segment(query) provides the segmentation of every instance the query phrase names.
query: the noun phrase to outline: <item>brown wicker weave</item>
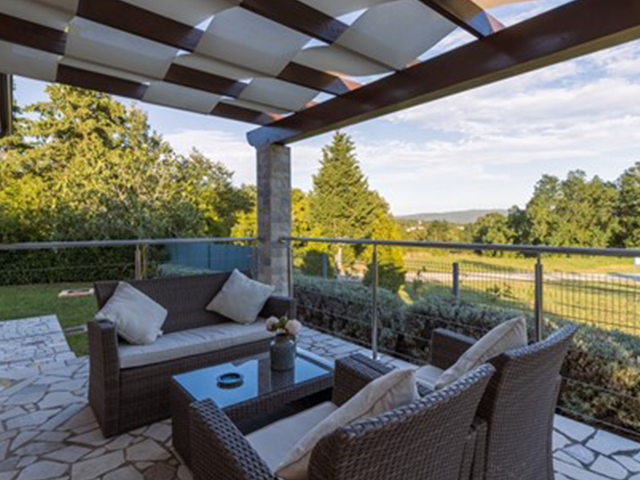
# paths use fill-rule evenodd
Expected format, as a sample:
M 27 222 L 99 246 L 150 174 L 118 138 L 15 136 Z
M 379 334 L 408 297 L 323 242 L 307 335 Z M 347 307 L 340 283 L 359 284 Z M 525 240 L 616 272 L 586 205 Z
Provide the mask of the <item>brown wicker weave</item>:
M 498 372 L 492 378 L 480 405 L 478 415 L 487 422 L 488 428 L 486 449 L 483 458 L 476 457 L 477 464 L 485 463 L 483 475 L 474 475 L 473 479 L 496 480 L 553 480 L 552 437 L 554 416 L 560 383 L 560 370 L 577 328 L 572 324 L 553 334 L 543 341 L 496 357 L 491 362 Z M 457 358 L 473 344 L 475 340 L 444 330 L 436 330 L 432 339 L 432 364 L 444 370 L 454 363 Z
M 484 365 L 454 384 L 406 406 L 373 418 L 361 420 L 340 428 L 320 441 L 313 451 L 309 467 L 309 480 L 460 480 L 464 461 L 465 441 L 479 402 L 494 370 L 490 365 Z M 192 456 L 194 480 L 277 480 L 274 475 L 230 419 L 210 399 L 192 404 Z M 355 357 L 337 361 L 336 372 L 335 397 L 346 401 L 353 392 L 340 392 L 341 387 L 350 384 L 350 380 L 362 381 L 370 368 Z
M 110 322 L 92 321 L 88 325 L 90 369 L 89 401 L 105 438 L 115 435 L 170 417 L 170 399 L 169 382 L 172 375 L 253 355 L 268 350 L 269 339 L 167 362 L 120 370 L 118 354 L 118 340 L 114 326 Z M 167 309 L 168 315 L 162 330 L 166 333 L 180 331 L 228 321 L 217 314 L 205 311 L 205 307 L 221 288 L 230 274 L 217 274 L 133 281 L 129 282 Z M 272 296 L 259 316 L 263 317 L 288 315 L 294 308 L 294 299 Z M 105 304 L 117 286 L 117 282 L 97 282 L 94 287 L 99 309 Z

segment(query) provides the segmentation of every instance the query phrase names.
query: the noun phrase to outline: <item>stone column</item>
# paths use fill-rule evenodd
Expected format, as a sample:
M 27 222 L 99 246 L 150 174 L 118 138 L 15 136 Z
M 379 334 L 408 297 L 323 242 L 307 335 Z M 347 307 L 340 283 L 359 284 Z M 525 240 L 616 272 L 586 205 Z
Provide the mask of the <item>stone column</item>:
M 292 220 L 291 215 L 291 153 L 290 148 L 275 144 L 257 149 L 258 224 L 258 280 L 276 286 L 276 293 L 284 295 L 288 294 L 288 256 L 287 244 L 280 242 L 280 238 L 290 236 Z

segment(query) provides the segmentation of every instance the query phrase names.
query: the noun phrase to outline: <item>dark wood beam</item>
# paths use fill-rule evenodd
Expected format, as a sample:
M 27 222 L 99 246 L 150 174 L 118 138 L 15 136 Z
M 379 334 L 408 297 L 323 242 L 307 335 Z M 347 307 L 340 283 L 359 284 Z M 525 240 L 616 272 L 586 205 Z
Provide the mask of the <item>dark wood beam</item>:
M 242 0 L 240 6 L 259 15 L 304 34 L 330 44 L 336 41 L 349 27 L 344 23 L 297 0 Z
M 64 54 L 66 43 L 66 36 L 65 32 L 54 29 L 35 23 L 24 20 L 4 14 L 0 14 L 0 39 L 12 43 L 60 55 Z
M 503 29 L 504 25 L 491 15 L 486 12 L 472 0 L 419 0 L 424 4 L 452 22 L 478 38 L 483 38 L 493 34 Z
M 604 1 L 600 0 L 575 0 L 565 5 L 439 56 L 372 83 L 346 94 L 285 118 L 248 133 L 249 142 L 256 147 L 275 143 L 289 143 L 458 93 L 640 38 L 640 2 L 633 0 Z
M 172 64 L 165 76 L 164 80 L 168 82 L 195 89 L 236 98 L 246 88 L 247 84 L 234 80 L 212 74 L 188 67 L 176 64 Z
M 148 86 L 142 83 L 132 81 L 123 79 L 109 75 L 94 72 L 66 65 L 59 65 L 57 71 L 56 82 L 92 90 L 108 93 L 139 100 L 144 96 Z
M 292 83 L 309 87 L 321 91 L 335 95 L 342 95 L 362 86 L 354 81 L 316 70 L 303 65 L 292 62 L 279 74 L 277 78 Z
M 204 33 L 200 30 L 120 0 L 80 0 L 77 11 L 77 16 L 152 40 L 173 47 L 193 52 Z
M 250 109 L 222 102 L 217 104 L 211 112 L 211 115 L 248 123 L 252 123 L 260 125 L 265 125 L 271 122 L 277 117 L 264 113 Z
M 11 134 L 13 129 L 13 85 L 12 76 L 7 74 L 0 74 L 0 138 Z

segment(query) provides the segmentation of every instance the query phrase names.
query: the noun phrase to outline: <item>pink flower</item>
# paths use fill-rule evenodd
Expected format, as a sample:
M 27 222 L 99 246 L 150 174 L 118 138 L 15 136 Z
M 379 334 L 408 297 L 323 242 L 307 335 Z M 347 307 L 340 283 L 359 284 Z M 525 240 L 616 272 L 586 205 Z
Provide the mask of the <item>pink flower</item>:
M 298 335 L 298 334 L 301 330 L 302 326 L 300 322 L 296 320 L 290 320 L 286 323 L 285 328 L 286 332 L 291 335 L 294 336 Z
M 271 317 L 267 319 L 266 323 L 266 327 L 268 331 L 274 331 L 279 323 L 279 320 L 275 317 Z

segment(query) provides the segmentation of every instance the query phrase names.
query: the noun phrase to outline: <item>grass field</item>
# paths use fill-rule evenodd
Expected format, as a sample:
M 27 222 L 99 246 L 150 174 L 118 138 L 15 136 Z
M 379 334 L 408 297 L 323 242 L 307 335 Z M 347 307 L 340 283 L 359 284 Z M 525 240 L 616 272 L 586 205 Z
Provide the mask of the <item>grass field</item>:
M 547 316 L 555 316 L 608 329 L 617 329 L 634 334 L 640 334 L 640 282 L 634 278 L 635 268 L 631 259 L 620 259 L 585 257 L 545 257 L 544 309 Z M 533 312 L 534 302 L 534 285 L 533 272 L 535 261 L 529 258 L 501 258 L 480 256 L 471 254 L 450 254 L 434 255 L 421 252 L 406 252 L 405 267 L 409 275 L 402 297 L 407 302 L 415 301 L 425 295 L 435 294 L 450 297 L 452 293 L 452 262 L 460 263 L 460 298 L 467 301 Z M 64 283 L 0 287 L 0 321 L 55 314 L 64 328 L 83 325 L 95 315 L 96 307 L 94 297 L 59 298 L 59 292 L 68 289 L 88 288 L 88 284 Z M 87 354 L 87 334 L 76 334 L 67 336 L 71 348 L 79 355 Z
M 632 259 L 582 258 L 551 257 L 544 259 L 544 312 L 549 317 L 557 317 L 610 329 L 616 329 L 633 334 L 640 334 L 640 278 L 634 278 L 635 269 Z M 407 282 L 406 299 L 414 301 L 425 295 L 452 296 L 452 262 L 460 264 L 460 299 L 471 302 L 521 310 L 532 313 L 534 309 L 534 269 L 535 263 L 534 259 L 481 257 L 476 255 L 436 255 L 410 254 L 405 257 L 405 267 L 413 280 Z

